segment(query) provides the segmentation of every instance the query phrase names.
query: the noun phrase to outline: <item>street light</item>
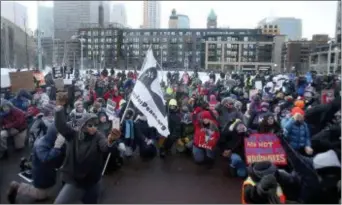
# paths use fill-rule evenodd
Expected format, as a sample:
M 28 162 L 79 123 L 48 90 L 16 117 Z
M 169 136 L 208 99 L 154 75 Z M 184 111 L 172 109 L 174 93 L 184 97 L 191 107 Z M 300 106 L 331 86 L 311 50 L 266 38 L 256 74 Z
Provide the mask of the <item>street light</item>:
M 83 41 L 85 41 L 85 39 L 84 38 L 80 38 L 80 36 L 79 35 L 75 35 L 70 38 L 74 40 L 76 39 L 80 41 L 81 45 L 81 70 L 83 70 Z

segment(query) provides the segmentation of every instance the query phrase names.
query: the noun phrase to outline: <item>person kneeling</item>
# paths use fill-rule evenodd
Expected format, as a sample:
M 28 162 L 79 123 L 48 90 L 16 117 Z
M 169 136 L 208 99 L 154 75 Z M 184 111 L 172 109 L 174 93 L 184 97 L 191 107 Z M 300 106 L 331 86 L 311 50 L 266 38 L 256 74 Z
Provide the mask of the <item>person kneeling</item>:
M 211 168 L 211 167 L 214 163 L 215 155 L 213 150 L 215 147 L 220 135 L 218 130 L 217 123 L 213 118 L 209 111 L 202 111 L 199 115 L 199 120 L 195 120 L 194 124 L 195 128 L 194 140 L 193 147 L 193 155 L 195 162 L 200 164 L 205 163 Z
M 222 152 L 222 156 L 229 162 L 228 169 L 230 176 L 237 176 L 242 178 L 246 177 L 247 173 L 245 162 L 243 161 L 244 157 L 244 138 L 248 136 L 247 128 L 240 119 L 236 119 L 231 122 L 229 126 L 226 126 L 225 130 L 222 131 L 221 136 L 219 142 L 219 146 Z
M 62 179 L 65 183 L 62 189 L 59 193 L 54 203 L 59 204 L 63 204 L 74 203 L 80 200 L 84 203 L 97 203 L 100 189 L 100 183 L 104 161 L 104 154 L 118 149 L 114 145 L 114 141 L 121 136 L 121 131 L 113 128 L 107 139 L 103 134 L 97 130 L 98 120 L 97 115 L 85 113 L 79 121 L 78 129 L 74 129 L 66 123 L 66 117 L 64 113 L 64 106 L 67 102 L 67 97 L 65 93 L 58 93 L 56 104 L 57 104 L 55 115 L 55 125 L 57 129 L 65 138 L 67 143 L 66 158 L 61 169 Z
M 54 124 L 51 124 L 45 136 L 37 140 L 36 141 L 33 147 L 32 160 L 32 176 L 33 182 L 31 186 L 31 184 L 21 183 L 14 181 L 11 182 L 8 194 L 8 200 L 11 204 L 15 203 L 17 195 L 24 196 L 28 196 L 35 200 L 43 200 L 47 198 L 51 188 L 55 185 L 57 172 L 56 169 L 60 167 L 64 159 L 64 144 L 65 140 L 62 135 L 58 134 Z

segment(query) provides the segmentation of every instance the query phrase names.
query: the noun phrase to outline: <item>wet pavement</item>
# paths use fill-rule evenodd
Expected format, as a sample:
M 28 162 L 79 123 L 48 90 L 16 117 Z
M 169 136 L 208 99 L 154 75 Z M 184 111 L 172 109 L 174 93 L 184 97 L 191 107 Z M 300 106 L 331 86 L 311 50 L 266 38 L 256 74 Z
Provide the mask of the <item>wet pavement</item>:
M 220 203 L 218 204 L 240 203 L 240 196 L 241 180 L 224 176 L 221 163 L 217 163 L 214 169 L 209 169 L 194 164 L 190 157 L 182 156 L 176 154 L 164 160 L 157 158 L 149 162 L 143 162 L 137 157 L 125 162 L 123 168 L 102 179 L 102 191 L 99 203 L 110 204 L 123 203 L 127 204 L 138 203 L 152 204 L 161 203 Z M 1 203 L 7 203 L 6 194 L 7 186 L 12 180 L 23 181 L 18 175 L 20 158 L 26 154 L 22 152 L 18 153 L 11 153 L 9 159 L 0 161 L 0 179 Z M 24 198 L 19 198 L 19 203 L 29 203 L 30 201 Z M 61 186 L 59 183 L 53 191 L 55 196 Z M 41 202 L 42 203 L 52 203 L 53 199 Z

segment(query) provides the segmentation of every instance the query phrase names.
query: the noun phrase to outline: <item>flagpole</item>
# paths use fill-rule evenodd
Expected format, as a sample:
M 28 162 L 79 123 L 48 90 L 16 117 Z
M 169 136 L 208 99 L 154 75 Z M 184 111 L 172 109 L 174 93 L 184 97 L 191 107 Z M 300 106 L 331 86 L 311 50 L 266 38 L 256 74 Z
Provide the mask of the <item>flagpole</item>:
M 125 108 L 125 110 L 120 120 L 120 124 L 122 124 L 123 121 L 125 116 L 127 113 L 129 107 L 131 103 L 131 95 L 130 97 Z M 102 177 L 104 174 L 110 159 L 111 155 L 111 153 L 109 153 L 107 157 L 106 162 L 103 169 L 102 173 Z M 143 68 L 144 68 L 147 60 L 146 61 L 146 56 L 143 64 L 142 67 Z M 151 44 L 147 52 L 145 53 L 149 53 L 148 52 L 151 48 Z M 137 78 L 138 79 L 142 72 L 140 72 Z M 157 60 L 156 63 L 158 64 Z M 133 89 L 134 91 L 134 88 Z

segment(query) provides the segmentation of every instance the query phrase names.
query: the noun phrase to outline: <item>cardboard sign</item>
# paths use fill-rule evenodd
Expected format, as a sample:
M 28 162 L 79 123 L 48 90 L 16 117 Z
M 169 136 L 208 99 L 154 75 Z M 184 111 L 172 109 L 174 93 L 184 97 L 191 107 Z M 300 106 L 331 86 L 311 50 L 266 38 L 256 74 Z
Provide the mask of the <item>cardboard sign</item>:
M 25 89 L 29 91 L 31 91 L 35 90 L 34 78 L 33 73 L 35 72 L 31 71 L 23 71 L 19 72 L 9 72 L 9 74 L 11 85 L 11 91 L 13 92 L 17 92 L 21 89 Z
M 116 103 L 110 99 L 107 100 L 106 110 L 106 114 L 107 114 L 109 119 L 112 120 L 113 120 L 113 119 L 115 115 L 115 113 Z
M 44 73 L 40 72 L 34 72 L 33 75 L 35 79 L 39 82 L 39 86 L 44 86 L 45 84 L 45 78 Z
M 322 90 L 321 95 L 321 103 L 323 104 L 327 104 L 333 101 L 335 97 L 334 96 L 334 90 L 332 89 L 328 90 Z
M 113 117 L 112 120 L 112 129 L 116 129 L 120 130 L 120 119 L 116 117 Z
M 54 80 L 56 89 L 59 91 L 65 90 L 64 89 L 64 80 L 61 78 L 56 79 Z
M 63 67 L 53 67 L 52 70 L 52 74 L 54 79 L 62 78 L 63 80 L 64 76 L 64 72 Z
M 245 138 L 244 142 L 246 161 L 247 164 L 250 164 L 254 162 L 269 161 L 276 165 L 287 165 L 287 159 L 286 154 L 282 146 L 280 141 L 277 136 L 271 133 L 267 133 L 269 134 L 252 134 L 247 138 Z
M 255 89 L 262 90 L 263 88 L 262 81 L 255 81 Z
M 258 93 L 258 90 L 256 89 L 253 89 L 249 90 L 249 99 L 252 100 L 252 97 Z

